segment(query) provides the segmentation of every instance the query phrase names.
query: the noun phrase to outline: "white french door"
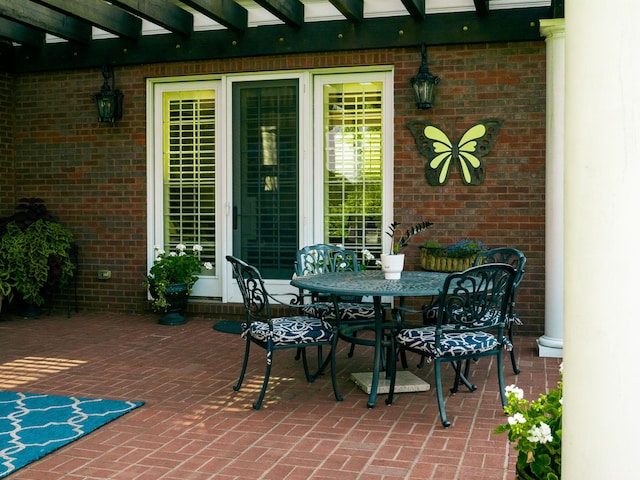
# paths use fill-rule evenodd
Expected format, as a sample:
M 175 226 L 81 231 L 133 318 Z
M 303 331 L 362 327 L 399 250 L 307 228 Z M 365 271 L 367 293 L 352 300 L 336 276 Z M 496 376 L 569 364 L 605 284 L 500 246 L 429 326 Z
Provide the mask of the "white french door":
M 222 76 L 216 79 L 158 79 L 149 81 L 148 215 L 149 219 L 148 264 L 152 265 L 154 244 L 170 251 L 178 243 L 203 246 L 200 260 L 212 262 L 213 270 L 203 272 L 191 295 L 231 302 L 242 301 L 225 259 L 230 253 L 259 267 L 272 293 L 289 292 L 296 250 L 303 245 L 324 242 L 342 243 L 356 250 L 368 249 L 376 253 L 382 250 L 381 226 L 391 221 L 393 167 L 393 76 L 390 69 L 383 71 L 337 73 L 289 72 Z
M 222 298 L 222 267 L 224 259 L 220 231 L 220 226 L 224 221 L 221 206 L 219 171 L 221 166 L 218 129 L 220 82 L 211 81 L 174 84 L 157 84 L 154 93 L 154 132 L 153 161 L 149 162 L 152 187 L 150 197 L 151 213 L 150 244 L 159 246 L 167 251 L 174 249 L 177 244 L 185 244 L 189 250 L 194 244 L 202 245 L 201 260 L 213 263 L 213 270 L 203 270 L 200 280 L 195 284 L 192 296 Z

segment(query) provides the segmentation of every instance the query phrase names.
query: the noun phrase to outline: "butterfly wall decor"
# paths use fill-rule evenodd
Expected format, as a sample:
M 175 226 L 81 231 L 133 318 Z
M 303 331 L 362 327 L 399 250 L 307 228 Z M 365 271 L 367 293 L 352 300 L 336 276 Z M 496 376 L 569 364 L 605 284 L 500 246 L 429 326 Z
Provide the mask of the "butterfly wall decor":
M 434 186 L 446 184 L 452 168 L 456 165 L 461 174 L 463 185 L 479 185 L 483 183 L 485 176 L 485 163 L 483 158 L 492 148 L 496 140 L 497 134 L 505 120 L 494 118 L 489 118 L 483 120 L 466 130 L 458 142 L 454 144 L 440 128 L 428 122 L 417 120 L 408 123 L 407 126 L 412 133 L 420 153 L 428 159 L 425 165 L 425 173 L 428 184 Z

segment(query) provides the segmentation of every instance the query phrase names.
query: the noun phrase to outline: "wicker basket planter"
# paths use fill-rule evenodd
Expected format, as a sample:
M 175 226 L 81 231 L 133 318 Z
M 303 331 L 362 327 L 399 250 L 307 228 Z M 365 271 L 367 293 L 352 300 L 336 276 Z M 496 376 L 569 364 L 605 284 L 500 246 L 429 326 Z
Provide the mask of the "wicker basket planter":
M 421 265 L 423 269 L 428 271 L 451 272 L 463 271 L 472 266 L 475 256 L 475 254 L 468 257 L 457 257 L 453 258 L 444 256 L 445 248 L 421 248 Z

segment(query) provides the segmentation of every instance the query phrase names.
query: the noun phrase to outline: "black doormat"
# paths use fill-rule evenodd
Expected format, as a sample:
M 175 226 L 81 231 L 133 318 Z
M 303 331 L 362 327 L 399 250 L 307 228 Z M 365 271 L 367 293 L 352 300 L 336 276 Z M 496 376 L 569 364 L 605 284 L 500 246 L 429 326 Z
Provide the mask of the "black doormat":
M 242 322 L 237 320 L 221 320 L 214 324 L 212 328 L 217 331 L 224 332 L 222 333 L 241 334 L 242 332 Z

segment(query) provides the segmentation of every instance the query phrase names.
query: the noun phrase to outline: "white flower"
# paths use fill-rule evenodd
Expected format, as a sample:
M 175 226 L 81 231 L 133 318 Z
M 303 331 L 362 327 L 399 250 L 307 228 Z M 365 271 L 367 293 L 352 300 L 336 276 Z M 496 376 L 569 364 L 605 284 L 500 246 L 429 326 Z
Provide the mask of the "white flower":
M 365 250 L 362 250 L 363 259 L 366 261 L 368 261 L 375 260 L 375 256 L 367 249 L 363 249 Z
M 199 252 L 203 250 L 203 247 L 201 245 L 195 244 L 192 249 L 194 253 L 195 252 Z
M 516 413 L 512 416 L 508 417 L 508 423 L 511 425 L 515 425 L 519 423 L 525 424 L 527 420 L 521 413 Z
M 541 422 L 539 427 L 536 426 L 529 430 L 527 439 L 531 442 L 545 444 L 545 443 L 553 441 L 553 437 L 551 432 L 551 428 L 545 422 Z
M 208 270 L 212 270 L 213 268 L 213 266 L 211 262 L 204 262 L 203 267 Z
M 167 255 L 172 256 L 177 256 L 178 254 L 176 252 L 172 251 Z
M 509 393 L 513 393 L 516 398 L 520 400 L 524 398 L 524 391 L 514 385 L 510 385 L 505 388 L 505 392 L 508 396 Z
M 180 244 L 176 245 L 176 250 L 180 252 L 184 252 L 186 250 L 186 246 L 183 244 Z

